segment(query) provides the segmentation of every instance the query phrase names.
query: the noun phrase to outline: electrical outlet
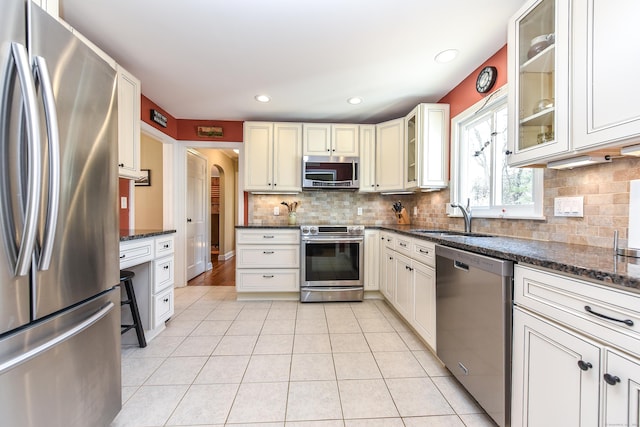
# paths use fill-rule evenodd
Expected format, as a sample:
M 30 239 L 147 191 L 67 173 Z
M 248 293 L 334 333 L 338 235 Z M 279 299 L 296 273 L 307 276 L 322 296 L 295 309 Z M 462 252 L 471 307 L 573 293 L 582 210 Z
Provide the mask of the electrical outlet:
M 121 204 L 121 209 L 127 209 L 128 204 L 128 200 L 127 197 L 122 197 L 120 198 Z
M 554 198 L 554 216 L 559 217 L 583 217 L 583 206 L 584 200 L 583 196 L 578 196 L 576 197 L 558 197 Z
M 363 209 L 362 207 L 358 207 L 357 210 L 357 215 L 360 216 L 363 214 Z
M 280 210 L 279 206 L 275 206 L 273 210 L 273 215 L 275 216 L 279 216 L 280 214 Z
M 418 214 L 418 208 L 416 205 L 413 209 L 413 216 L 417 216 Z

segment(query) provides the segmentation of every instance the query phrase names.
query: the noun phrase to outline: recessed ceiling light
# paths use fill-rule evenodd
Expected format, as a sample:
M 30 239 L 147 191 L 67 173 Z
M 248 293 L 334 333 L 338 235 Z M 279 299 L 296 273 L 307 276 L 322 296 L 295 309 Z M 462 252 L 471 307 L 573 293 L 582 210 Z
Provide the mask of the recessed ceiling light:
M 256 95 L 255 98 L 256 101 L 260 102 L 265 103 L 269 102 L 271 98 L 267 95 Z
M 459 50 L 453 49 L 449 49 L 443 51 L 439 53 L 435 56 L 434 60 L 439 63 L 447 63 L 452 61 L 457 57 L 458 51 Z
M 347 102 L 350 104 L 355 105 L 362 103 L 362 98 L 358 97 L 352 97 L 348 99 L 347 98 Z

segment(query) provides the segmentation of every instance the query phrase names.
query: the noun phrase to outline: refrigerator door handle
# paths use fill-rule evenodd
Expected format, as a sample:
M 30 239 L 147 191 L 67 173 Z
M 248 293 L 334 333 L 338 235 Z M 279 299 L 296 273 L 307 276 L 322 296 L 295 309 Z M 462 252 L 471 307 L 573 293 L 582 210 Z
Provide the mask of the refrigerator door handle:
M 39 117 L 35 87 L 29 64 L 28 56 L 25 46 L 12 41 L 11 47 L 12 57 L 15 63 L 23 96 L 22 100 L 26 114 L 24 114 L 28 144 L 28 162 L 27 187 L 26 204 L 24 212 L 25 216 L 21 242 L 17 258 L 15 272 L 15 276 L 24 276 L 28 274 L 31 266 L 31 259 L 36 241 L 39 209 L 39 201 L 41 190 L 41 147 L 39 135 Z
M 60 187 L 60 145 L 57 113 L 54 94 L 49 72 L 45 59 L 39 55 L 34 58 L 34 72 L 36 84 L 39 82 L 42 88 L 42 93 L 45 115 L 48 143 L 49 176 L 48 201 L 41 256 L 38 265 L 38 269 L 42 271 L 47 270 L 50 266 L 55 234 L 58 220 Z
M 0 364 L 0 375 L 14 368 L 43 353 L 84 330 L 89 328 L 109 313 L 115 306 L 114 302 L 109 302 L 108 304 L 80 323 L 74 326 L 52 339 L 28 351 Z

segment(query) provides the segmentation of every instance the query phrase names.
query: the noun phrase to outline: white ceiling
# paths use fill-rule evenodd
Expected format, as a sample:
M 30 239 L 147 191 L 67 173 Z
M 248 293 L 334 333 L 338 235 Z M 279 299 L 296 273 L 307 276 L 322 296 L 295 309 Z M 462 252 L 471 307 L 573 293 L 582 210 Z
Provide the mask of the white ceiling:
M 523 4 L 524 0 L 239 0 L 60 0 L 61 16 L 141 80 L 143 94 L 177 118 L 231 120 L 303 121 L 373 123 L 402 116 L 418 103 L 438 101 L 506 43 L 508 18 Z M 449 64 L 435 63 L 434 58 L 438 52 L 453 48 L 460 50 L 458 58 Z M 253 96 L 265 93 L 273 99 L 267 104 L 257 103 Z M 345 102 L 351 96 L 363 97 L 364 103 L 354 106 Z

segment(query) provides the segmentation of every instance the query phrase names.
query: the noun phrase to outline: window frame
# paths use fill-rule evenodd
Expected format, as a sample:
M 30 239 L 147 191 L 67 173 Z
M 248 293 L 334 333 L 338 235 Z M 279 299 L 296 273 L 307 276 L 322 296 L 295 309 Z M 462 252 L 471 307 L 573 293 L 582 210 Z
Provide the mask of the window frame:
M 471 123 L 475 116 L 479 113 L 486 113 L 490 111 L 495 111 L 504 106 L 511 108 L 508 104 L 508 93 L 507 84 L 457 115 L 451 121 L 451 165 L 450 202 L 466 205 L 466 200 L 461 200 L 461 188 L 462 182 L 460 178 L 461 166 L 461 139 L 465 133 L 465 126 Z M 542 168 L 532 168 L 533 172 L 533 204 L 524 206 L 508 205 L 493 205 L 497 180 L 495 174 L 496 170 L 494 153 L 497 148 L 492 144 L 490 184 L 491 190 L 490 195 L 491 207 L 472 207 L 473 217 L 478 218 L 531 219 L 536 220 L 544 220 L 543 209 L 544 185 L 543 172 Z M 461 217 L 462 215 L 458 208 L 453 208 L 447 203 L 447 214 L 451 217 Z M 513 125 L 508 122 L 508 126 Z

